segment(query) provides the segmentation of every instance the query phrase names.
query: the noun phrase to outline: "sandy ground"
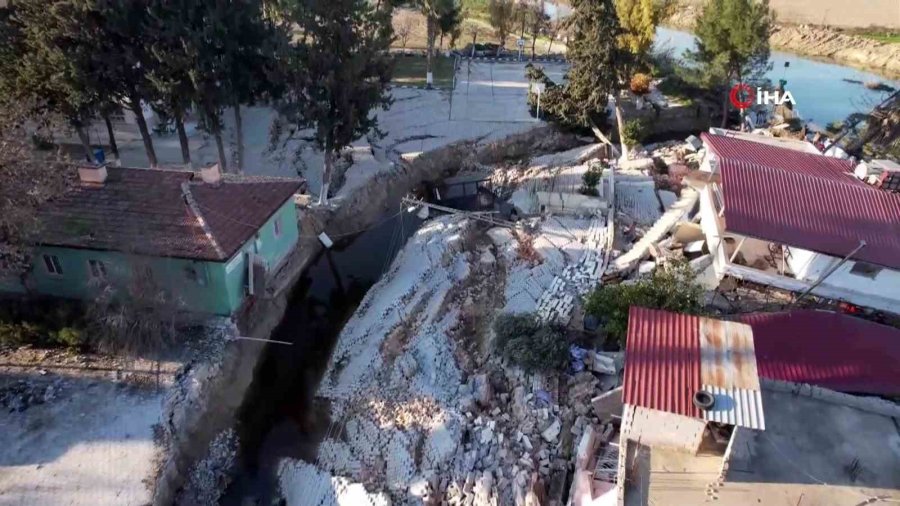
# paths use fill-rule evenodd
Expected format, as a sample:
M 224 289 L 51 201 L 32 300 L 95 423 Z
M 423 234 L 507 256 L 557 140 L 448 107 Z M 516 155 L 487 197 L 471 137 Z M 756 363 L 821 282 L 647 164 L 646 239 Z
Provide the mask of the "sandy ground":
M 524 74 L 525 63 L 464 63 L 457 73 L 457 84 L 454 92 L 397 88 L 392 91 L 394 102 L 390 109 L 378 112 L 379 127 L 387 135 L 381 139 L 361 139 L 353 144 L 358 147 L 372 146 L 376 160 L 388 170 L 389 160 L 400 154 L 428 151 L 456 141 L 479 138 L 492 141 L 542 124 L 529 116 L 526 105 L 527 83 Z M 322 156 L 317 150 L 309 149 L 297 153 L 298 141 L 271 148 L 270 130 L 277 113 L 269 107 L 243 107 L 242 112 L 244 125 L 245 159 L 244 173 L 280 176 L 296 176 L 300 174 L 308 180 L 311 193 L 316 194 L 321 186 Z M 209 136 L 189 125 L 192 157 L 195 167 L 217 161 L 215 144 Z M 180 166 L 181 158 L 177 135 L 170 134 L 164 136 L 154 135 L 154 146 L 162 166 Z M 122 135 L 118 142 L 123 165 L 143 167 L 148 163 L 140 138 Z M 226 150 L 233 160 L 235 149 L 232 110 L 224 114 Z M 553 64 L 546 67 L 553 78 L 561 78 L 564 69 L 563 65 Z M 105 135 L 93 129 L 91 137 L 105 143 Z
M 0 412 L 0 505 L 139 505 L 149 503 L 150 493 L 143 481 L 152 475 L 156 449 L 153 439 L 152 426 L 160 421 L 162 393 L 155 390 L 138 390 L 126 385 L 105 380 L 62 378 L 48 374 L 32 381 L 54 381 L 55 398 L 44 403 L 30 406 L 24 412 Z

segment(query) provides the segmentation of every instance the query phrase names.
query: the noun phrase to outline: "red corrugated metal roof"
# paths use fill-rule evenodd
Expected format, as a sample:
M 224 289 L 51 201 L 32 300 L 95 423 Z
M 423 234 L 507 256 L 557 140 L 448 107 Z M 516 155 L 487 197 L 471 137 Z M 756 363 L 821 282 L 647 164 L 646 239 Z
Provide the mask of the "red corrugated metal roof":
M 863 240 L 868 244 L 854 255 L 856 259 L 900 270 L 900 196 L 868 186 L 846 172 L 853 168 L 850 162 L 722 136 L 704 134 L 703 139 L 719 159 L 725 209 L 726 230 L 741 234 L 840 257 L 847 255 Z
M 777 380 L 810 384 L 844 392 L 884 395 L 900 395 L 900 330 L 850 316 L 825 311 L 797 310 L 799 311 L 745 315 L 740 319 L 753 328 L 757 364 L 760 376 Z
M 692 403 L 693 394 L 701 388 L 699 325 L 699 317 L 637 307 L 631 307 L 629 314 L 623 398 L 624 403 L 697 418 L 701 418 L 701 413 Z
M 727 136 L 702 133 L 701 138 L 710 149 L 721 159 L 739 160 L 750 164 L 788 171 L 794 173 L 802 173 L 817 177 L 824 177 L 863 186 L 868 186 L 852 175 L 855 166 L 852 161 L 809 153 L 762 143 Z

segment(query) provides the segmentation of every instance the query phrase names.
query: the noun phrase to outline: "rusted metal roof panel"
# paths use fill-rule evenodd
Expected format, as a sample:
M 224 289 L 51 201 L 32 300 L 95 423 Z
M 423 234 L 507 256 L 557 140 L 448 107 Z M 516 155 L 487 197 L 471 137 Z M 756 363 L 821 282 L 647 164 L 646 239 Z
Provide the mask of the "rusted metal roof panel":
M 765 430 L 765 420 L 761 393 L 760 389 L 728 388 L 716 385 L 704 384 L 702 388 L 712 394 L 715 399 L 713 407 L 709 410 L 702 412 L 703 419 L 711 421 L 761 430 Z
M 760 389 L 754 349 L 753 334 L 751 327 L 745 324 L 704 318 L 699 318 L 699 334 L 701 353 L 701 383 L 705 385 L 714 385 L 718 387 L 758 390 Z
M 796 311 L 745 315 L 740 319 L 752 327 L 757 361 L 760 376 L 770 379 L 814 385 L 843 392 L 895 396 L 900 393 L 900 330 L 847 315 L 827 311 L 800 310 Z
M 761 396 L 751 326 L 738 322 L 728 322 L 632 306 L 630 310 L 625 362 L 624 403 L 697 418 L 745 426 L 756 429 L 764 428 Z M 716 395 L 716 405 L 712 412 L 701 412 L 693 403 L 693 395 L 702 388 Z
M 703 138 L 709 148 L 718 156 L 723 190 L 725 223 L 728 231 L 839 257 L 847 255 L 863 241 L 867 244 L 854 255 L 855 259 L 900 270 L 900 195 L 880 190 L 863 183 L 851 174 L 852 162 L 721 136 L 704 134 Z
M 701 417 L 700 410 L 693 405 L 692 396 L 700 387 L 700 344 L 698 334 L 699 317 L 637 307 L 631 307 L 629 314 L 629 322 L 626 347 L 626 361 L 623 396 L 624 403 L 697 418 Z

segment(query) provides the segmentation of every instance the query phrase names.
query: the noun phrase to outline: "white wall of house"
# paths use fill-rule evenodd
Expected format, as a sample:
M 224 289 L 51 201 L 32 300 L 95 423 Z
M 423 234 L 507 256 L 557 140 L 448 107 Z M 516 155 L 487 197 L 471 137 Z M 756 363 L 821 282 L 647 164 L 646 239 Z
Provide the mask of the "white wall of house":
M 713 257 L 713 264 L 716 275 L 720 280 L 727 275 L 792 291 L 799 292 L 807 290 L 830 268 L 839 262 L 839 258 L 787 245 L 790 252 L 788 266 L 797 277 L 784 276 L 770 272 L 764 272 L 745 266 L 733 264 L 725 250 L 724 239 L 729 236 L 739 243 L 742 235 L 727 233 L 724 228 L 725 222 L 719 217 L 715 194 L 716 183 L 710 183 L 700 189 L 700 224 Z M 854 271 L 855 262 L 851 260 L 838 269 L 811 292 L 816 295 L 890 312 L 897 312 L 900 307 L 900 271 L 883 268 L 872 276 L 864 276 Z
M 895 301 L 897 305 L 894 310 L 900 306 L 900 271 L 877 266 L 863 262 L 857 263 L 851 258 L 831 274 L 823 283 L 835 289 L 848 291 L 866 295 L 874 295 Z M 840 258 L 794 247 L 791 246 L 789 264 L 798 279 L 813 283 L 842 260 Z

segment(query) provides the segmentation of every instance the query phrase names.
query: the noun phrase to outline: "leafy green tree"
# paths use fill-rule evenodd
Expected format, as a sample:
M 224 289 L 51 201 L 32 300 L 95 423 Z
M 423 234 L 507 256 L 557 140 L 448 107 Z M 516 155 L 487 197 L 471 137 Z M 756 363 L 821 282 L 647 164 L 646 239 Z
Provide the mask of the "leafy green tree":
M 489 18 L 491 26 L 495 29 L 495 33 L 499 40 L 499 44 L 497 54 L 498 56 L 505 45 L 506 40 L 513 28 L 513 24 L 517 16 L 517 8 L 515 0 L 490 0 L 489 7 Z
M 461 29 L 463 14 L 461 5 L 454 2 L 447 2 L 447 4 L 440 14 L 437 25 L 438 29 L 440 33 L 439 48 L 443 48 L 443 40 L 445 35 L 450 36 L 449 47 L 453 47 L 461 33 Z
M 688 58 L 700 65 L 703 79 L 706 85 L 722 92 L 722 127 L 726 127 L 729 102 L 728 93 L 732 83 L 747 80 L 759 79 L 769 67 L 768 61 L 770 56 L 769 37 L 774 21 L 774 15 L 769 6 L 768 0 L 707 0 L 695 25 L 696 49 L 688 52 Z
M 454 25 L 462 21 L 459 18 L 460 9 L 455 0 L 416 0 L 416 4 L 419 9 L 426 18 L 426 87 L 431 88 L 433 81 L 433 62 L 435 42 L 440 31 L 442 39 L 444 33 L 443 26 L 447 26 L 449 34 L 453 29 Z
M 377 7 L 364 0 L 333 0 L 326 2 L 306 0 L 290 12 L 291 21 L 297 26 L 299 35 L 291 47 L 286 63 L 286 91 L 278 106 L 281 117 L 273 130 L 273 140 L 311 129 L 309 139 L 324 155 L 324 165 L 320 203 L 327 203 L 330 181 L 337 155 L 353 141 L 366 134 L 379 135 L 376 108 L 388 108 L 391 102 L 387 92 L 392 70 L 388 51 L 392 38 L 389 6 Z
M 553 121 L 568 127 L 589 128 L 604 142 L 610 142 L 600 127 L 606 125 L 610 96 L 615 97 L 623 85 L 631 57 L 629 53 L 621 48 L 619 38 L 622 32 L 612 0 L 574 0 L 573 13 L 566 25 L 571 34 L 567 55 L 571 65 L 564 84 L 553 83 L 540 69 L 532 67 L 527 71 L 531 79 L 545 82 L 546 88 L 541 99 L 542 108 Z M 618 104 L 613 103 L 620 132 L 624 124 Z
M 660 21 L 671 8 L 674 3 L 668 0 L 616 0 L 615 3 L 618 16 L 623 32 L 620 38 L 620 42 L 625 50 L 632 54 L 636 63 L 645 63 L 655 37 L 656 29 Z
M 69 4 L 49 5 L 37 0 L 23 0 L 10 7 L 0 10 L 0 57 L 0 91 L 5 100 L 32 108 L 25 115 L 34 117 L 55 116 L 63 117 L 76 133 L 84 149 L 85 158 L 89 161 L 94 161 L 86 126 L 103 101 L 91 86 L 92 77 L 81 67 L 72 63 L 73 52 L 84 49 L 76 45 L 63 48 L 59 42 L 70 36 L 66 31 L 60 15 L 71 15 L 74 11 Z
M 529 30 L 532 36 L 531 53 L 531 60 L 534 60 L 536 55 L 536 42 L 539 36 L 549 28 L 550 22 L 550 18 L 545 11 L 545 2 L 543 0 L 534 4 L 527 5 L 527 11 Z
M 627 330 L 629 307 L 637 306 L 698 315 L 702 309 L 701 304 L 702 288 L 696 282 L 696 275 L 687 261 L 681 261 L 657 267 L 649 277 L 630 284 L 600 285 L 586 297 L 585 312 L 596 317 L 603 323 L 603 327 L 609 339 L 616 339 L 624 349 Z
M 185 115 L 192 106 L 197 94 L 193 84 L 192 74 L 195 70 L 196 49 L 188 42 L 192 40 L 188 32 L 189 28 L 185 21 L 190 20 L 189 5 L 184 1 L 150 0 L 149 13 L 144 31 L 152 35 L 147 43 L 155 63 L 148 71 L 147 77 L 154 90 L 156 101 L 154 106 L 174 121 L 179 141 L 183 163 L 190 166 L 192 162 L 189 143 L 184 124 Z

